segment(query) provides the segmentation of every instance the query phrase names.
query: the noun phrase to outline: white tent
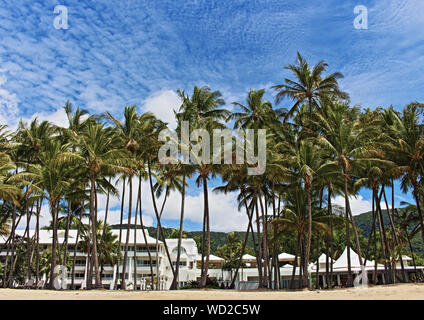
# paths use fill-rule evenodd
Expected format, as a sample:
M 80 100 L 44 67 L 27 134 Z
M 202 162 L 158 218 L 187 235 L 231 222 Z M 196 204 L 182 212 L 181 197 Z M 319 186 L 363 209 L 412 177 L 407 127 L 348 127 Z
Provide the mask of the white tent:
M 219 257 L 211 254 L 209 256 L 209 262 L 216 262 L 225 261 L 225 259 Z M 196 259 L 200 261 L 202 257 L 201 257 L 200 253 L 197 257 L 198 258 Z M 206 255 L 204 258 L 206 262 Z
M 253 256 L 249 254 L 245 254 L 242 256 L 242 260 L 245 261 L 256 261 L 256 257 Z
M 215 261 L 225 261 L 224 259 L 217 256 L 211 254 L 210 256 L 209 254 L 209 260 L 210 262 Z
M 282 253 L 278 255 L 278 261 L 282 262 L 287 261 L 293 261 L 295 260 L 295 256 L 287 253 Z
M 324 264 L 326 263 L 326 259 L 327 255 L 323 253 L 318 259 L 318 261 L 320 264 Z M 334 261 L 334 259 L 330 256 L 328 256 L 328 259 L 329 263 L 335 262 Z
M 334 262 L 333 266 L 333 270 L 336 271 L 347 271 L 348 269 L 347 246 L 339 258 Z M 359 256 L 354 250 L 350 249 L 351 270 L 355 272 L 359 272 L 361 271 L 361 267 L 359 259 Z M 375 262 L 376 261 L 370 260 L 366 262 L 366 268 L 369 270 L 374 268 Z M 379 268 L 383 267 L 384 269 L 384 266 L 378 263 L 377 267 Z M 366 259 L 362 258 L 362 262 L 364 263 Z

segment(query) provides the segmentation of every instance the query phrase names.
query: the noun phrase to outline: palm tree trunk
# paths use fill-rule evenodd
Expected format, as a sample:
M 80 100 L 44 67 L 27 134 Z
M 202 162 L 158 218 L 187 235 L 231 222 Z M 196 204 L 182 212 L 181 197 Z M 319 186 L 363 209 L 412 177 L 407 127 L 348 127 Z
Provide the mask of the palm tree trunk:
M 420 204 L 418 192 L 418 186 L 417 182 L 414 182 L 413 185 L 413 195 L 416 202 L 417 209 L 419 218 L 419 223 L 420 225 L 423 242 L 424 242 L 424 226 L 423 217 Z
M 128 256 L 128 249 L 130 234 L 130 229 L 132 214 L 132 176 L 130 176 L 129 179 L 129 207 L 127 225 L 127 229 L 125 245 L 124 254 L 123 267 L 122 282 L 122 287 L 125 291 L 126 287 L 126 279 L 127 269 L 126 271 Z
M 105 215 L 103 228 L 101 241 L 100 246 L 100 251 L 103 250 L 103 246 L 104 244 L 106 231 L 107 221 L 109 208 L 110 196 L 110 190 L 108 187 L 107 196 L 105 212 Z M 102 272 L 103 272 L 104 262 L 102 258 L 102 255 L 100 255 L 99 263 L 101 267 Z M 111 182 L 112 177 L 109 178 L 109 179 L 109 185 Z
M 68 201 L 67 220 L 65 233 L 65 237 L 64 242 L 65 240 L 64 249 L 64 254 L 63 265 L 65 266 L 67 265 L 67 261 L 68 243 L 69 233 L 71 218 L 71 204 L 69 200 Z
M 147 239 L 147 237 L 145 233 L 144 225 L 142 215 L 142 202 L 141 195 L 142 189 L 141 191 L 142 183 L 142 174 L 140 171 L 139 176 L 139 185 L 138 192 L 139 212 L 140 224 L 142 231 L 145 245 L 148 253 L 150 269 L 151 273 L 151 282 L 153 286 L 154 280 L 153 262 L 152 258 L 149 245 Z M 158 252 L 155 253 L 158 254 Z
M 92 220 L 92 257 L 94 266 L 95 274 L 95 288 L 98 289 L 102 287 L 100 275 L 100 271 L 98 262 L 97 241 L 97 222 L 95 210 L 95 204 L 96 184 L 95 186 L 96 181 L 96 177 L 92 176 L 91 178 L 90 211 L 90 217 Z
M 14 207 L 12 215 L 12 223 L 11 242 L 11 264 L 8 278 L 7 282 L 9 287 L 12 287 L 12 282 L 14 269 L 15 245 L 15 234 L 17 226 L 20 223 L 16 223 L 16 213 L 17 209 L 15 204 Z M 5 266 L 4 272 L 6 273 L 7 272 L 7 268 Z M 5 264 L 7 267 L 7 257 L 6 260 L 6 264 Z M 7 252 L 7 256 L 8 254 L 10 252 Z
M 41 199 L 37 199 L 37 204 L 36 223 L 36 282 L 38 283 L 40 276 L 39 278 L 40 266 L 39 264 L 40 260 L 40 250 L 39 241 L 40 219 L 41 207 L 43 199 L 44 198 L 39 198 Z
M 134 268 L 133 275 L 134 273 L 134 278 L 133 282 L 134 282 L 133 286 L 133 290 L 136 291 L 137 289 L 137 254 L 136 256 L 137 250 L 137 237 L 136 239 L 137 231 L 137 212 L 139 203 L 137 202 L 135 211 L 134 226 L 134 249 L 133 254 L 134 264 Z
M 267 239 L 266 218 L 264 214 L 264 209 L 262 201 L 262 197 L 260 193 L 259 194 L 259 200 L 261 211 L 262 223 L 262 227 L 263 233 L 262 231 L 263 239 L 262 237 L 263 242 L 263 246 L 264 266 L 264 277 L 263 282 L 265 287 L 268 287 L 269 283 L 268 282 L 269 277 L 268 276 L 268 269 L 269 265 L 268 258 L 268 248 Z
M 330 236 L 327 235 L 326 238 L 326 282 L 328 286 L 328 290 L 332 288 L 332 277 L 330 277 L 330 267 L 329 262 L 330 264 L 329 257 L 333 255 L 330 254 L 330 239 L 333 235 L 333 227 L 331 219 L 330 220 Z M 331 204 L 331 189 L 332 188 L 328 187 L 327 202 L 327 215 L 331 217 L 332 213 Z
M 57 220 L 56 205 L 57 205 L 55 201 L 50 200 L 50 208 L 52 216 L 53 221 L 52 226 L 53 237 L 52 238 L 52 249 L 51 260 L 50 281 L 49 283 L 50 289 L 55 289 L 54 286 L 55 273 L 56 265 L 56 256 L 57 256 L 56 252 L 57 248 L 56 249 L 57 241 Z
M 204 213 L 206 225 L 206 260 L 205 262 L 203 276 L 201 280 L 201 286 L 202 288 L 206 287 L 206 283 L 208 274 L 209 261 L 210 253 L 210 235 L 209 204 L 208 197 L 207 178 L 203 176 L 203 181 L 204 203 Z
M 318 260 L 319 256 L 320 256 L 319 251 L 319 237 L 317 237 L 316 242 L 317 240 L 317 245 L 316 249 L 317 255 L 318 258 L 317 257 L 316 272 L 316 286 L 315 286 L 317 290 L 320 288 L 319 277 L 319 258 Z
M 414 267 L 415 279 L 416 282 L 418 278 L 417 268 L 416 267 L 415 256 L 412 245 L 410 240 L 410 236 L 409 236 L 407 228 L 405 230 L 408 242 L 409 247 L 412 254 L 413 263 Z
M 198 284 L 198 287 L 201 289 L 204 276 L 205 255 L 205 251 L 206 243 L 205 244 L 206 238 L 206 220 L 205 211 L 203 214 L 202 237 L 201 242 L 201 265 L 200 267 L 201 271 L 200 280 Z
M 81 230 L 82 220 L 84 209 L 84 201 L 81 202 L 81 207 L 79 219 L 77 229 L 77 233 L 75 243 L 73 258 L 72 272 L 71 281 L 71 287 L 73 291 L 75 288 L 74 282 L 75 278 L 75 272 L 76 256 L 78 249 L 79 239 Z
M 249 230 L 252 228 L 252 224 L 253 210 L 250 214 L 249 211 L 244 190 L 242 189 L 243 196 L 247 217 L 248 215 L 248 224 L 247 229 L 245 234 L 245 238 L 243 242 L 239 259 L 235 272 L 230 285 L 230 288 L 234 288 L 235 283 L 241 264 L 242 266 L 243 261 L 242 257 L 243 257 L 247 243 L 249 234 Z
M 375 244 L 377 240 L 376 237 L 376 223 L 375 202 L 375 192 L 373 188 L 372 191 L 372 226 L 369 237 L 368 238 L 367 247 L 365 256 L 364 267 L 369 259 L 369 254 L 371 243 Z M 375 254 L 375 266 L 373 274 L 374 284 L 375 284 L 377 276 L 377 262 L 376 251 Z
M 382 188 L 379 199 L 376 199 L 376 204 L 380 233 L 380 238 L 381 242 L 385 268 L 385 272 L 388 282 L 392 282 L 390 280 L 391 277 L 390 272 L 390 263 L 388 263 L 388 259 L 390 255 L 388 249 L 388 244 L 386 234 L 382 212 L 380 204 L 382 193 L 383 195 L 383 190 Z
M 152 176 L 151 169 L 150 161 L 148 161 L 148 172 L 150 187 L 153 205 L 157 221 L 157 227 L 159 228 L 160 232 L 160 233 L 166 253 L 170 266 L 173 276 L 175 276 L 175 270 L 174 270 L 171 258 L 165 238 L 161 224 L 161 221 L 157 207 L 154 193 Z
M 125 193 L 125 176 L 123 179 L 123 185 L 122 194 L 121 205 L 120 222 L 119 237 L 118 241 L 119 243 L 118 250 L 117 269 L 117 275 L 115 278 L 115 282 L 114 289 L 117 289 L 118 281 L 120 277 L 120 272 L 119 270 L 121 266 L 121 246 L 122 238 L 123 218 L 124 207 Z M 122 289 L 122 285 L 121 283 L 121 287 Z M 122 272 L 123 274 L 123 269 Z
M 28 210 L 28 203 L 26 204 L 27 224 L 27 229 L 28 227 L 27 236 L 27 279 L 30 279 L 31 277 L 31 259 L 30 240 L 30 228 L 31 216 L 33 209 L 33 205 L 31 206 L 31 210 Z
M 345 205 L 345 219 L 346 237 L 347 257 L 348 267 L 348 271 L 347 282 L 346 286 L 350 288 L 353 284 L 353 276 L 351 267 L 350 246 L 351 246 L 350 239 L 350 226 L 349 215 L 348 194 L 347 181 L 347 177 L 345 177 L 344 180 Z
M 87 252 L 87 278 L 86 289 L 91 291 L 92 287 L 92 274 L 93 270 L 92 269 L 93 265 L 92 256 L 92 248 L 91 250 L 92 244 L 91 234 L 92 224 L 92 220 L 89 212 L 88 224 L 88 228 L 86 232 Z
M 279 267 L 278 254 L 278 245 L 277 240 L 278 234 L 276 225 L 273 226 L 274 240 L 274 254 L 273 259 L 275 271 L 275 289 L 277 290 L 281 289 L 281 280 Z M 273 194 L 273 219 L 274 219 L 279 215 L 280 209 L 280 199 L 278 196 L 278 212 L 276 212 L 275 199 L 275 194 Z
M 389 208 L 388 202 L 385 191 L 383 191 L 383 194 L 385 202 L 387 212 L 389 219 L 390 225 L 392 230 L 394 243 L 394 248 L 395 246 L 399 246 L 399 242 L 394 222 L 393 217 L 393 215 Z M 406 276 L 403 262 L 402 258 L 402 254 L 400 255 L 400 259 L 402 278 L 402 282 L 405 282 Z M 393 282 L 396 282 L 396 254 L 394 249 L 395 256 L 391 258 L 394 259 L 393 278 Z M 392 196 L 392 210 L 394 210 L 393 205 L 394 200 L 393 197 L 393 193 Z M 392 192 L 393 190 L 393 184 L 392 186 Z M 383 188 L 384 190 L 384 185 Z
M 161 208 L 159 215 L 160 219 L 162 216 L 162 215 L 166 202 L 168 194 L 169 187 L 167 184 L 165 195 Z M 159 248 L 159 228 L 156 228 L 156 243 L 155 241 L 156 252 L 158 252 Z M 156 255 L 156 266 L 157 274 L 159 274 L 159 257 L 160 256 Z M 160 280 L 158 276 L 156 280 L 157 290 L 161 289 L 159 288 L 160 282 Z
M 304 283 L 304 287 L 308 286 L 308 275 L 307 268 L 309 264 L 311 248 L 312 238 L 312 202 L 311 187 L 309 183 L 306 183 L 306 190 L 308 198 L 308 239 L 306 252 L 305 259 Z
M 186 176 L 187 175 L 183 174 L 182 188 L 181 197 L 182 195 L 181 202 L 181 209 L 179 229 L 178 239 L 177 250 L 176 266 L 175 273 L 170 289 L 170 290 L 174 290 L 178 289 L 178 283 L 179 272 L 180 256 L 181 246 L 183 231 L 184 211 L 185 207 L 185 192 Z
M 254 203 L 254 208 L 251 209 L 256 211 L 256 216 L 257 231 L 258 239 L 258 256 L 257 254 L 258 260 L 258 268 L 259 284 L 259 288 L 263 288 L 264 287 L 263 278 L 262 271 L 263 273 L 262 264 L 262 256 L 263 258 L 262 249 L 261 234 L 260 225 L 259 210 L 258 205 L 258 201 L 256 193 L 255 194 L 253 199 Z
M 290 289 L 292 290 L 296 289 L 294 288 L 294 284 L 296 273 L 296 269 L 298 268 L 297 264 L 298 258 L 298 251 L 296 251 L 295 258 L 294 263 L 293 261 L 293 266 L 291 279 L 290 284 Z M 297 245 L 299 251 L 300 249 L 300 239 L 298 234 Z

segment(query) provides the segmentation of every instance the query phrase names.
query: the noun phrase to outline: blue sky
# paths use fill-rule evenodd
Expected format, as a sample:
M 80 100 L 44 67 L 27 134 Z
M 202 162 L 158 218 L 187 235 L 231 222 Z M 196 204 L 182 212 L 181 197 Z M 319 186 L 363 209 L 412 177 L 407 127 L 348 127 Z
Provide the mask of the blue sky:
M 247 1 L 187 0 L 125 1 L 3 1 L 0 6 L 0 122 L 15 127 L 19 118 L 30 119 L 36 116 L 61 124 L 66 124 L 61 106 L 68 100 L 95 113 L 109 111 L 119 117 L 125 105 L 137 104 L 139 111 L 152 111 L 169 122 L 178 103 L 174 91 L 179 88 L 190 91 L 194 85 L 209 85 L 212 89 L 221 91 L 229 107 L 232 101 L 243 102 L 249 88 L 267 88 L 282 81 L 288 74 L 282 69 L 286 64 L 294 62 L 297 49 L 312 63 L 325 59 L 329 64 L 329 72 L 340 71 L 346 76 L 341 82 L 342 88 L 350 93 L 353 104 L 371 108 L 393 105 L 399 109 L 411 101 L 424 101 L 424 18 L 424 2 L 419 0 L 364 1 L 342 0 L 312 1 L 255 0 Z M 234 213 L 235 205 L 230 196 L 214 195 L 211 211 L 213 229 L 226 231 L 244 227 L 244 213 Z M 194 185 L 190 190 L 191 202 L 186 225 L 187 229 L 199 229 L 201 225 L 202 204 L 198 189 Z M 356 30 L 352 24 L 356 16 L 353 11 L 355 5 L 365 5 L 368 9 L 368 30 Z M 68 30 L 57 30 L 53 24 L 56 15 L 53 11 L 56 4 L 68 7 Z M 174 226 L 179 204 L 178 194 L 174 196 L 166 210 L 164 224 Z M 352 205 L 359 212 L 369 206 L 370 192 L 362 192 Z M 148 199 L 146 197 L 146 214 L 152 216 Z M 273 101 L 274 93 L 270 89 L 266 97 Z M 280 106 L 289 106 L 291 102 L 286 101 Z M 399 195 L 409 200 L 411 195 Z

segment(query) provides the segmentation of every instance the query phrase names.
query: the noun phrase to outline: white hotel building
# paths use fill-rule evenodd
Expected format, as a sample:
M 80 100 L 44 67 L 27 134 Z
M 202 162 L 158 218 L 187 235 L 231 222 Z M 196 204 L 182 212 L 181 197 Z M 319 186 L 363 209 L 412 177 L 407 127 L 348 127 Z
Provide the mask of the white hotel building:
M 131 288 L 135 283 L 138 289 L 150 289 L 151 270 L 146 242 L 149 247 L 153 265 L 153 273 L 155 280 L 158 275 L 160 281 L 160 289 L 167 290 L 170 286 L 173 279 L 172 271 L 162 241 L 158 241 L 158 250 L 156 250 L 156 239 L 151 237 L 145 229 L 146 241 L 140 228 L 136 231 L 136 244 L 134 248 L 134 230 L 130 231 L 129 239 L 127 265 L 127 286 Z M 195 241 L 191 239 L 182 239 L 179 275 L 178 281 L 180 286 L 185 285 L 190 281 L 200 279 L 201 270 L 199 268 L 201 258 Z M 245 268 L 240 269 L 236 283 L 236 288 L 243 289 L 253 288 L 257 286 L 258 274 L 255 257 L 246 254 L 243 259 L 246 264 Z M 220 283 L 230 283 L 233 272 L 222 270 L 224 259 L 211 255 L 210 260 L 209 277 L 216 280 Z M 74 284 L 76 288 L 84 288 L 87 281 L 87 254 L 77 250 L 76 256 Z M 123 266 L 121 261 L 118 274 L 117 266 L 105 265 L 102 276 L 103 288 L 112 289 L 117 276 L 119 276 L 118 283 L 119 285 Z M 294 262 L 294 256 L 283 253 L 279 256 L 280 260 L 280 273 L 283 287 L 287 287 L 292 275 L 293 267 L 286 262 Z M 47 230 L 40 230 L 40 250 L 50 247 L 52 242 L 52 232 Z M 69 260 L 73 260 L 77 234 L 77 230 L 69 230 L 68 243 Z M 172 263 L 176 266 L 178 239 L 166 239 Z M 3 264 L 8 251 L 5 245 L 6 237 L 0 236 L 0 260 Z M 65 230 L 58 230 L 58 244 L 62 245 L 65 240 Z M 127 230 L 122 230 L 121 249 L 123 254 Z M 71 284 L 71 270 L 68 270 L 68 278 L 67 283 L 69 288 Z M 24 230 L 17 230 L 15 235 L 21 238 L 24 234 Z M 119 236 L 119 230 L 111 230 L 115 235 Z M 134 268 L 136 268 L 137 278 L 134 282 Z M 34 236 L 35 230 L 30 230 L 30 237 Z M 134 249 L 136 249 L 136 259 L 134 259 Z M 48 275 L 43 275 L 45 279 Z

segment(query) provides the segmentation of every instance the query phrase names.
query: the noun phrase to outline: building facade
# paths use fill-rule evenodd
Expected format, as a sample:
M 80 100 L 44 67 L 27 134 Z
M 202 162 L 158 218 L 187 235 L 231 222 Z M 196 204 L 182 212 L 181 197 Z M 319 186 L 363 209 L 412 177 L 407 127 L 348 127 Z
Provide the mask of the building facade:
M 138 229 L 135 231 L 130 229 L 126 269 L 126 289 L 133 289 L 135 285 L 137 290 L 146 290 L 158 288 L 164 290 L 169 289 L 173 279 L 171 264 L 175 268 L 178 250 L 178 239 L 165 239 L 171 259 L 171 263 L 167 256 L 163 242 L 155 239 L 145 230 Z M 75 261 L 74 268 L 74 278 L 72 282 L 72 271 L 69 267 L 66 271 L 66 287 L 71 288 L 72 283 L 76 289 L 86 288 L 88 273 L 88 263 L 87 255 L 77 243 L 81 244 L 81 237 L 77 238 L 77 230 L 69 230 L 68 237 L 68 261 Z M 194 239 L 182 239 L 178 283 L 181 287 L 192 281 L 199 280 L 201 275 L 200 265 L 201 257 Z M 103 287 L 107 289 L 115 289 L 115 283 L 119 289 L 123 272 L 123 259 L 127 230 L 122 230 L 121 237 L 121 260 L 119 266 L 105 264 L 101 266 L 101 278 Z M 250 255 L 243 255 L 244 267 L 239 269 L 235 285 L 237 289 L 255 289 L 258 285 L 258 271 L 255 257 Z M 208 277 L 226 285 L 230 284 L 235 270 L 223 270 L 225 260 L 211 254 L 209 261 Z M 283 288 L 288 287 L 288 283 L 293 276 L 293 267 L 286 262 L 294 261 L 294 256 L 283 253 L 278 257 L 281 258 L 279 272 L 280 279 Z M 39 237 L 40 251 L 50 248 L 52 244 L 52 232 L 48 230 L 39 230 Z M 6 237 L 0 237 L 0 260 L 3 265 L 8 253 Z M 58 246 L 65 244 L 65 230 L 58 230 Z M 16 230 L 16 238 L 26 237 L 24 230 Z M 120 230 L 112 230 L 113 234 L 119 238 Z M 30 230 L 30 238 L 34 237 L 35 230 Z M 45 274 L 39 276 L 46 280 L 49 276 Z M 297 278 L 299 274 L 297 269 L 293 277 Z M 9 256 L 11 255 L 9 246 Z

